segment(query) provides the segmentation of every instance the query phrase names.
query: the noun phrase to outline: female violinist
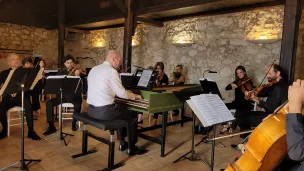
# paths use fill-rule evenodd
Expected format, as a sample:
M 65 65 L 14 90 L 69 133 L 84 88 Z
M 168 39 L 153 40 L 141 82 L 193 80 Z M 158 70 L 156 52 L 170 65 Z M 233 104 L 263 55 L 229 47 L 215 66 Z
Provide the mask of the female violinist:
M 155 66 L 155 69 L 158 74 L 157 78 L 155 82 L 155 83 L 157 86 L 164 85 L 168 85 L 169 83 L 168 77 L 164 72 L 164 66 L 163 62 L 157 62 Z M 153 121 L 152 125 L 157 125 L 157 123 L 158 115 L 162 113 L 154 113 L 153 117 Z
M 236 129 L 237 126 L 239 126 L 241 131 L 247 129 L 246 125 L 244 124 L 243 119 L 249 112 L 252 108 L 250 101 L 249 101 L 244 98 L 245 94 L 243 94 L 247 91 L 251 91 L 253 86 L 253 84 L 251 80 L 247 75 L 246 70 L 243 66 L 238 66 L 235 70 L 235 81 L 227 86 L 226 89 L 227 91 L 232 90 L 236 91 L 235 92 L 235 98 L 233 102 L 229 104 L 226 106 L 230 109 L 236 109 L 235 116 L 236 119 L 232 122 L 231 126 L 225 125 L 223 127 L 221 131 L 220 132 L 221 134 L 227 132 L 225 131 L 231 132 Z

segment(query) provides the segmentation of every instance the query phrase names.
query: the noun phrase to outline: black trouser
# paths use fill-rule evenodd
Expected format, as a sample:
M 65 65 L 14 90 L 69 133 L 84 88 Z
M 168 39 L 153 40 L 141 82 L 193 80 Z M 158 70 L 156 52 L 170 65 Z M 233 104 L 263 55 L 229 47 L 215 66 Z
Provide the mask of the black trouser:
M 32 98 L 32 109 L 33 111 L 37 111 L 37 110 L 41 109 L 40 104 L 39 97 L 40 93 L 39 90 L 34 90 L 30 92 L 30 94 Z
M 248 115 L 248 116 L 243 117 L 242 120 L 244 124 L 245 125 L 249 127 L 257 127 L 263 120 L 263 119 L 269 115 L 269 113 L 262 111 L 250 111 Z
M 158 119 L 158 116 L 163 113 L 154 113 L 153 116 L 154 119 Z
M 287 157 L 280 163 L 279 168 L 282 171 L 302 171 L 303 169 L 303 167 L 300 162 L 291 160 L 289 157 Z
M 2 132 L 6 133 L 7 131 L 7 111 L 12 108 L 16 106 L 22 106 L 21 101 L 21 95 L 18 94 L 15 98 L 10 95 L 3 97 L 2 101 L 0 104 L 0 118 L 2 126 L 3 127 Z M 33 130 L 33 116 L 31 104 L 29 95 L 25 93 L 24 98 L 24 110 L 26 118 L 27 124 L 29 130 Z
M 247 123 L 247 117 L 249 117 L 251 111 L 248 109 L 236 109 L 235 116 L 235 120 L 232 121 L 231 127 L 234 131 L 238 125 L 240 127 L 240 131 L 242 131 L 250 128 L 250 127 Z
M 59 106 L 57 105 L 61 104 L 61 99 L 59 97 L 61 96 L 54 98 L 46 101 L 46 106 L 47 122 L 53 124 L 54 122 L 54 106 Z M 81 95 L 77 94 L 78 95 L 65 95 L 62 100 L 63 103 L 72 103 L 74 106 L 74 112 L 80 113 L 81 109 L 82 101 Z M 77 121 L 73 119 L 73 120 L 72 124 L 75 125 Z
M 117 104 L 113 104 L 109 105 L 100 107 L 95 107 L 91 105 L 89 105 L 88 109 L 88 113 L 90 117 L 101 120 L 123 120 L 127 122 L 128 124 L 127 128 L 122 128 L 117 131 L 119 141 L 123 141 L 127 135 L 128 137 L 128 142 L 130 146 L 131 147 L 135 146 L 138 140 L 137 133 L 137 113 L 133 111 L 128 110 L 125 108 Z

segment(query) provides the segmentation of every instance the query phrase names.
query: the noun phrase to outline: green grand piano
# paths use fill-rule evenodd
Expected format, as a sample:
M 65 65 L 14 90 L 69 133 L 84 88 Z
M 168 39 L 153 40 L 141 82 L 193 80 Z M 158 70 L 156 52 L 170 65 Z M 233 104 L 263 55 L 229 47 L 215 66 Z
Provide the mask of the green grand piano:
M 139 90 L 134 93 L 140 94 L 144 98 L 140 100 L 132 100 L 117 98 L 115 98 L 115 102 L 123 105 L 127 106 L 128 110 L 136 111 L 140 113 L 147 114 L 151 114 L 159 112 L 162 112 L 163 117 L 162 118 L 162 124 L 148 127 L 140 128 L 138 130 L 138 136 L 145 139 L 161 145 L 161 157 L 165 157 L 164 150 L 165 152 L 166 131 L 166 127 L 169 126 L 179 124 L 183 125 L 184 122 L 192 121 L 192 118 L 184 116 L 184 102 L 190 98 L 190 96 L 196 95 L 202 92 L 201 86 L 198 84 L 187 84 L 183 85 L 177 85 L 159 86 L 155 87 L 151 90 L 147 91 L 148 90 Z M 174 110 L 177 109 L 182 109 L 181 118 L 182 119 L 167 123 L 168 117 L 168 111 Z M 162 132 L 161 139 L 147 135 L 143 133 L 145 132 L 153 130 L 162 128 Z

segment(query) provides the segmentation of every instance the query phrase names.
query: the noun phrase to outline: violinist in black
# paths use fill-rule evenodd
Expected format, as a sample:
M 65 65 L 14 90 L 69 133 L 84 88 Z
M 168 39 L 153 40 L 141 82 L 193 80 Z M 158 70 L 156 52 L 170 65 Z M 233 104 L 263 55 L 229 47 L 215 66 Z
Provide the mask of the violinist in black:
M 229 104 L 226 104 L 229 109 L 236 109 L 235 116 L 236 119 L 232 122 L 231 126 L 226 125 L 225 124 L 220 132 L 221 133 L 227 132 L 225 131 L 231 132 L 236 129 L 237 126 L 239 126 L 241 131 L 247 129 L 246 122 L 243 121 L 243 119 L 249 112 L 252 108 L 252 106 L 251 101 L 245 99 L 245 92 L 247 91 L 251 91 L 253 86 L 253 85 L 252 81 L 248 78 L 246 71 L 246 69 L 242 66 L 238 66 L 235 70 L 235 77 L 236 77 L 234 82 L 228 85 L 227 84 L 226 91 L 233 90 L 235 91 L 235 98 L 233 102 Z
M 157 71 L 158 76 L 155 82 L 156 85 L 158 86 L 163 85 L 167 85 L 169 84 L 169 80 L 167 75 L 164 72 L 164 66 L 163 62 L 157 62 L 155 66 L 155 70 Z M 154 113 L 153 116 L 153 121 L 152 125 L 157 125 L 157 123 L 158 115 L 162 113 Z
M 54 125 L 54 106 L 56 106 L 60 104 L 61 103 L 61 99 L 57 96 L 57 97 L 46 101 L 46 106 L 47 122 L 49 123 L 49 127 L 47 129 L 43 134 L 45 135 L 49 135 L 56 132 L 56 128 Z M 81 109 L 82 101 L 82 97 L 80 93 L 76 93 L 74 94 L 63 94 L 63 103 L 72 103 L 74 106 L 74 112 L 80 113 Z M 75 59 L 72 56 L 68 55 L 64 57 L 63 62 L 66 68 L 62 70 L 59 71 L 57 75 L 68 75 L 73 71 L 73 67 Z M 72 125 L 72 130 L 75 131 L 77 130 L 76 122 L 78 122 L 74 119 L 73 118 Z M 75 74 L 72 76 L 80 76 Z

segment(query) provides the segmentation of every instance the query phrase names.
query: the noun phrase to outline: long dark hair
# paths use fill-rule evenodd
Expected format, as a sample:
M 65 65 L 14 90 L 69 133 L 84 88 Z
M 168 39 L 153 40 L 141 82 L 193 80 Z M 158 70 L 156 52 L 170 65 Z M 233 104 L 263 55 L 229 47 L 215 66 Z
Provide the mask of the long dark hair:
M 164 70 L 164 66 L 163 62 L 158 62 L 155 64 L 155 68 L 154 69 L 158 68 L 156 67 L 159 66 L 163 72 Z
M 235 80 L 239 80 L 241 78 L 238 78 L 237 74 L 237 70 L 242 70 L 245 74 L 244 78 L 248 77 L 247 74 L 245 67 L 240 65 L 241 66 L 238 66 L 235 70 Z

